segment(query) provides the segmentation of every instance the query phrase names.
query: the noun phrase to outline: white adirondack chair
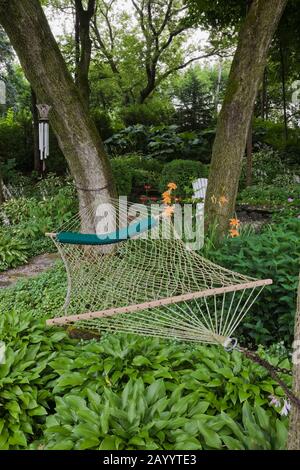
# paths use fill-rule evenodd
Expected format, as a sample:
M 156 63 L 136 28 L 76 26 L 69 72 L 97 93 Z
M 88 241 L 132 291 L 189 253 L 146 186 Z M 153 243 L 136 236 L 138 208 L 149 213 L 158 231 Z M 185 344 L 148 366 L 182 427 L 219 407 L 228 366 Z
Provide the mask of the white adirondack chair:
M 197 214 L 204 216 L 204 202 L 206 194 L 208 182 L 208 179 L 204 178 L 200 178 L 193 182 L 193 186 L 194 192 L 193 199 L 201 199 L 204 201 L 197 204 Z

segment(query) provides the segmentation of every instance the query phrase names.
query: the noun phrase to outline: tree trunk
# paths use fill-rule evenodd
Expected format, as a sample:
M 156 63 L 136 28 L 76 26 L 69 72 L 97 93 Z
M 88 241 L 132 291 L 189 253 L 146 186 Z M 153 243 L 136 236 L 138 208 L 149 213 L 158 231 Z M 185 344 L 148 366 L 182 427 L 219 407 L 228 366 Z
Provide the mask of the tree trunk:
M 89 0 L 87 10 L 84 9 L 81 0 L 75 0 L 76 17 L 75 36 L 77 36 L 75 45 L 76 49 L 76 56 L 77 60 L 75 76 L 76 76 L 76 83 L 84 100 L 87 105 L 89 104 L 90 89 L 89 82 L 89 71 L 91 58 L 92 44 L 90 37 L 90 22 L 95 10 L 95 0 Z M 78 51 L 78 33 L 80 44 Z
M 246 167 L 246 187 L 251 186 L 252 182 L 253 162 L 253 126 L 251 121 L 249 128 L 247 140 L 246 151 L 246 158 L 247 162 Z
M 288 450 L 300 450 L 300 410 L 297 406 L 292 405 L 290 420 L 288 442 Z M 300 397 L 300 354 L 296 353 L 295 355 L 293 377 L 293 391 L 296 396 Z M 297 308 L 295 324 L 295 346 L 299 352 L 300 344 L 300 273 L 299 276 L 298 296 L 297 301 Z
M 75 38 L 75 83 L 78 83 L 78 74 L 80 59 L 80 27 L 79 14 L 76 8 L 75 9 L 75 26 L 74 24 L 75 35 L 74 40 Z
M 212 159 L 206 199 L 206 227 L 214 226 L 217 238 L 222 238 L 228 230 L 229 220 L 234 213 L 239 180 L 241 172 L 241 165 L 246 145 L 247 136 L 256 98 L 266 63 L 267 55 L 271 41 L 286 4 L 288 0 L 254 0 L 251 6 L 240 32 L 238 44 L 232 65 L 223 106 L 218 121 L 216 136 L 213 148 Z
M 31 108 L 33 120 L 33 139 L 34 161 L 34 171 L 36 171 L 39 175 L 41 172 L 41 164 L 39 148 L 39 120 L 37 106 L 36 108 L 37 103 L 36 96 L 32 88 L 31 89 Z
M 107 200 L 114 192 L 114 188 L 109 161 L 105 153 L 102 142 L 94 124 L 91 119 L 76 86 L 73 81 L 53 36 L 46 18 L 38 0 L 0 0 L 0 21 L 7 33 L 14 48 L 17 53 L 26 75 L 40 102 L 53 106 L 50 115 L 50 124 L 57 137 L 60 146 L 68 162 L 69 167 L 79 193 L 80 209 L 84 209 L 88 205 L 95 200 L 95 195 L 100 194 L 103 201 Z M 83 228 L 89 231 L 95 229 L 93 220 L 88 220 Z
M 147 82 L 145 87 L 141 90 L 139 98 L 139 103 L 142 104 L 146 101 L 147 98 L 151 95 L 154 90 L 156 85 L 155 80 L 156 82 L 156 63 L 152 64 L 150 64 L 146 66 L 147 78 Z

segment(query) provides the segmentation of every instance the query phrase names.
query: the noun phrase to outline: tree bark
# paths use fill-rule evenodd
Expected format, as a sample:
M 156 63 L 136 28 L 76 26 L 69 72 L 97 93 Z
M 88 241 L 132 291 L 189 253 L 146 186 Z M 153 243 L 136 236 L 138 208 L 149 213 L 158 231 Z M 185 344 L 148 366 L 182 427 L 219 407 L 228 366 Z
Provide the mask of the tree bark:
M 99 194 L 104 201 L 114 194 L 114 189 L 109 161 L 105 153 L 102 142 L 94 124 L 91 119 L 76 86 L 73 81 L 48 24 L 47 20 L 38 0 L 0 0 L 0 21 L 7 33 L 14 48 L 17 53 L 25 73 L 40 102 L 46 103 L 52 107 L 50 114 L 50 123 L 67 161 L 79 193 L 80 209 L 83 210 L 95 200 L 95 195 Z M 90 231 L 95 229 L 93 220 L 88 220 L 82 229 Z
M 266 63 L 269 46 L 287 2 L 287 0 L 254 0 L 248 13 L 239 35 L 238 45 L 232 65 L 223 106 L 218 121 L 216 136 L 213 148 L 211 167 L 205 204 L 206 208 L 206 227 L 213 226 L 218 239 L 222 238 L 228 231 L 229 219 L 233 216 L 234 212 L 242 161 L 246 145 L 247 136 L 256 98 Z
M 82 0 L 75 0 L 76 17 L 75 36 L 77 35 L 75 47 L 76 47 L 76 57 L 77 61 L 75 74 L 76 78 L 76 83 L 85 102 L 88 106 L 90 93 L 89 78 L 88 77 L 91 59 L 92 43 L 90 37 L 90 23 L 95 11 L 95 0 L 89 0 L 86 11 L 82 4 Z M 78 48 L 78 34 L 79 36 L 79 51 Z
M 31 109 L 33 121 L 33 140 L 34 162 L 34 170 L 39 174 L 41 173 L 42 167 L 41 169 L 41 164 L 39 148 L 39 122 L 38 111 L 36 105 L 37 105 L 37 101 L 36 96 L 32 88 L 31 89 Z
M 75 50 L 75 83 L 78 83 L 78 72 L 80 60 L 80 26 L 79 15 L 77 10 L 75 7 L 75 19 L 74 30 Z
M 300 410 L 297 406 L 292 405 L 289 428 L 288 445 L 288 450 L 300 450 Z M 296 352 L 295 356 L 293 376 L 293 391 L 296 396 L 300 397 L 300 354 Z M 298 295 L 297 302 L 297 308 L 295 324 L 295 345 L 299 352 L 300 344 L 300 273 L 299 275 Z

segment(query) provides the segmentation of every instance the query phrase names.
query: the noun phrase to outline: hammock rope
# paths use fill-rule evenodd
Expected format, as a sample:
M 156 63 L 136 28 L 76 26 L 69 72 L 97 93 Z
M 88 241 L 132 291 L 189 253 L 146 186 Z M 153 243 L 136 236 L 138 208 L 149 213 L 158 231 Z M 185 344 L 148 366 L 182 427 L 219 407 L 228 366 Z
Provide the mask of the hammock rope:
M 249 311 L 264 287 L 273 283 L 270 279 L 258 280 L 221 267 L 202 257 L 197 253 L 188 249 L 186 243 L 177 235 L 183 231 L 164 211 L 153 213 L 146 206 L 138 213 L 135 205 L 122 201 L 111 199 L 100 212 L 98 201 L 83 210 L 66 224 L 55 234 L 50 234 L 64 262 L 68 277 L 68 289 L 64 307 L 57 317 L 46 321 L 50 325 L 64 325 L 76 322 L 77 326 L 93 331 L 127 332 L 164 338 L 173 338 L 183 341 L 230 345 L 235 331 Z M 81 231 L 82 225 L 87 230 Z

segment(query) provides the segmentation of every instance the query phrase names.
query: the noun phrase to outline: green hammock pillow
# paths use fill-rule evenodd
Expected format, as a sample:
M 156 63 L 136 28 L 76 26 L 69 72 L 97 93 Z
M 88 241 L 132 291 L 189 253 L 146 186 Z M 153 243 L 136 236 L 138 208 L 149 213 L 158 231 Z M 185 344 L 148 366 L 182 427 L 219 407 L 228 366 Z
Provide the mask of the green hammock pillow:
M 92 245 L 105 245 L 110 244 L 117 243 L 121 241 L 129 239 L 138 235 L 153 228 L 157 225 L 158 221 L 154 218 L 149 217 L 137 222 L 133 223 L 128 226 L 114 232 L 109 233 L 105 234 L 85 234 L 74 232 L 61 232 L 56 235 L 57 241 L 63 244 Z

